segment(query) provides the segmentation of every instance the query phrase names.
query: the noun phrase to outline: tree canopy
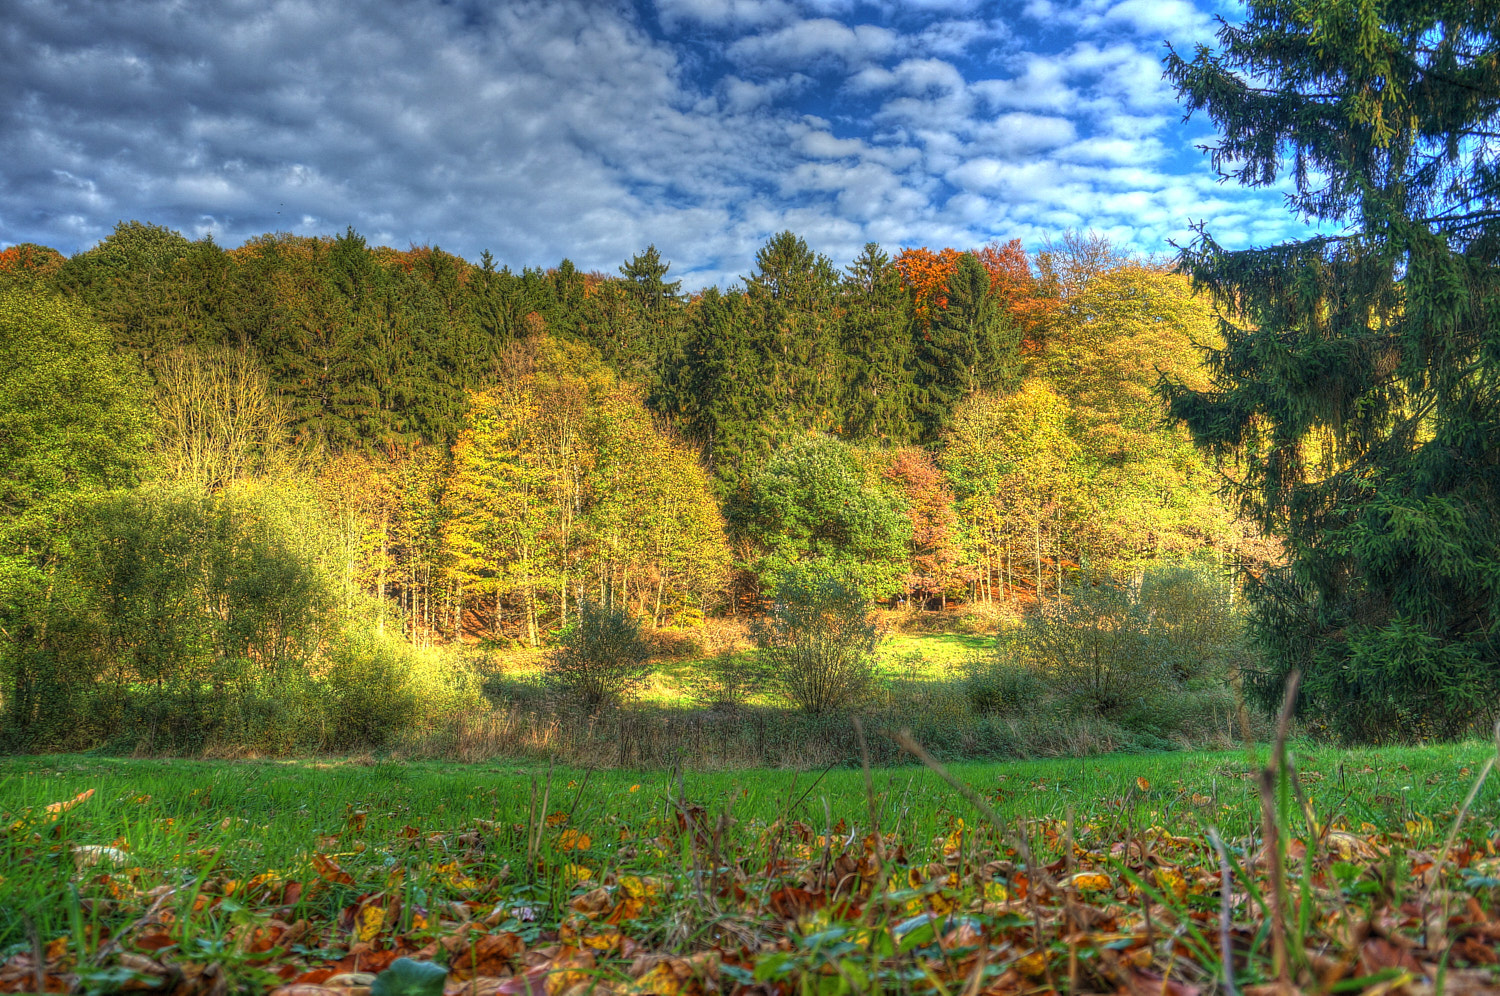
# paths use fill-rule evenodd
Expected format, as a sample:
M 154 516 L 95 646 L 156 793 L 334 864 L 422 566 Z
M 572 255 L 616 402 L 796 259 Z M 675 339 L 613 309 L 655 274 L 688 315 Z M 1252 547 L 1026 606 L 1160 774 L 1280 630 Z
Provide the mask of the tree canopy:
M 1267 704 L 1278 700 L 1291 669 L 1305 672 L 1299 708 L 1352 738 L 1375 739 L 1456 733 L 1491 716 L 1500 697 L 1500 655 L 1493 632 L 1500 596 L 1500 288 L 1500 171 L 1494 124 L 1500 104 L 1500 25 L 1491 6 L 1455 0 L 1250 0 L 1244 22 L 1220 28 L 1218 49 L 1168 55 L 1167 71 L 1190 111 L 1205 111 L 1222 133 L 1209 158 L 1222 177 L 1258 187 L 1286 182 L 1289 208 L 1323 228 L 1324 234 L 1276 246 L 1230 251 L 1206 232 L 1181 255 L 1181 265 L 1217 305 L 1224 342 L 1208 353 L 1209 385 L 1169 379 L 1164 393 L 1201 447 L 1224 462 L 1245 511 L 1286 544 L 1287 565 L 1260 575 L 1253 591 L 1259 634 L 1269 650 L 1270 670 L 1250 676 L 1250 688 Z

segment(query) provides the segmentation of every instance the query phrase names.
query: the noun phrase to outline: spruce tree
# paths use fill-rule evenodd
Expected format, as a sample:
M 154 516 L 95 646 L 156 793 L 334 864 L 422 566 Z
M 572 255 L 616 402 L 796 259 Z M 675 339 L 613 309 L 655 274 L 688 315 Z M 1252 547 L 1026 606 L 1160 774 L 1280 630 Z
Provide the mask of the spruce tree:
M 910 306 L 898 272 L 888 255 L 871 242 L 847 269 L 841 288 L 842 346 L 847 366 L 842 434 L 851 437 L 906 441 L 915 435 L 911 414 L 911 382 L 908 367 L 912 349 Z
M 990 276 L 974 253 L 963 253 L 948 280 L 941 302 L 933 311 L 930 323 L 916 334 L 913 359 L 915 398 L 913 409 L 924 440 L 934 440 L 949 424 L 954 408 L 975 389 L 1014 384 L 1019 376 L 1019 331 L 1002 311 L 990 291 Z
M 1181 255 L 1181 265 L 1220 308 L 1225 346 L 1208 354 L 1214 383 L 1205 391 L 1164 383 L 1173 413 L 1187 423 L 1199 445 L 1224 460 L 1246 511 L 1285 542 L 1286 564 L 1252 585 L 1256 630 L 1267 652 L 1265 670 L 1248 674 L 1248 687 L 1268 706 L 1277 701 L 1292 669 L 1304 671 L 1299 711 L 1353 740 L 1453 735 L 1490 720 L 1500 699 L 1500 411 L 1500 163 L 1495 136 L 1500 93 L 1500 10 L 1465 0 L 1250 0 L 1245 22 L 1220 28 L 1218 52 L 1201 47 L 1191 60 L 1169 53 L 1166 70 L 1190 112 L 1205 110 L 1223 135 L 1209 156 L 1222 177 L 1261 188 L 1289 180 L 1288 206 L 1326 234 L 1269 247 L 1230 252 L 1205 233 Z

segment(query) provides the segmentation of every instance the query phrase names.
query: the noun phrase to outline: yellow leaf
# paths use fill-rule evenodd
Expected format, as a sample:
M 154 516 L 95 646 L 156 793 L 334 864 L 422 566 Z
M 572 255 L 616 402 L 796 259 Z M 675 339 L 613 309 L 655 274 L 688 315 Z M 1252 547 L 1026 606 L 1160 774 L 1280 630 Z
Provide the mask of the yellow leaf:
M 1075 874 L 1065 881 L 1066 883 L 1083 892 L 1104 892 L 1109 891 L 1114 887 L 1111 879 L 1105 874 L 1095 871 L 1083 871 Z
M 565 851 L 577 850 L 581 851 L 590 849 L 591 839 L 586 833 L 570 828 L 563 831 L 558 840 L 558 849 Z
M 55 818 L 62 813 L 90 799 L 94 795 L 95 789 L 88 789 L 68 801 L 49 804 L 45 807 L 45 812 Z
M 958 853 L 962 846 L 964 827 L 964 821 L 960 818 L 955 821 L 954 828 L 944 842 L 943 849 L 946 856 Z
M 623 936 L 618 929 L 604 928 L 601 932 L 584 935 L 579 938 L 581 946 L 600 951 L 611 951 L 619 948 L 623 941 Z
M 641 787 L 639 784 L 635 784 L 629 787 L 628 792 L 633 793 L 638 792 Z
M 591 870 L 583 866 L 570 863 L 564 866 L 564 877 L 571 882 L 576 883 L 592 880 L 593 874 Z
M 985 884 L 983 893 L 985 901 L 992 902 L 1004 902 L 1009 899 L 1009 895 L 1008 891 L 1003 884 L 996 882 L 990 882 Z
M 456 889 L 465 890 L 474 888 L 476 884 L 475 880 L 464 873 L 461 865 L 457 861 L 453 861 L 439 865 L 435 868 L 436 872 L 444 876 L 448 883 Z
M 665 962 L 651 969 L 629 986 L 627 991 L 632 994 L 657 994 L 657 996 L 677 996 L 681 988 L 680 982 Z
M 357 919 L 357 933 L 359 941 L 370 941 L 379 933 L 385 921 L 386 911 L 381 907 L 372 905 L 366 907 L 359 912 Z
M 1159 868 L 1154 870 L 1154 877 L 1158 886 L 1165 891 L 1169 891 L 1180 901 L 1184 899 L 1188 891 L 1186 882 L 1182 875 L 1171 869 Z
M 1038 952 L 1033 952 L 1015 961 L 1015 966 L 1018 971 L 1027 976 L 1033 978 L 1041 977 L 1046 972 L 1047 962 L 1045 954 Z
M 1149 781 L 1145 778 L 1139 775 L 1136 780 L 1137 787 L 1143 792 L 1149 791 L 1150 787 Z
M 953 911 L 958 908 L 958 902 L 944 893 L 938 892 L 929 897 L 929 902 L 933 912 L 939 915 L 944 915 Z
M 657 879 L 627 875 L 620 877 L 619 884 L 625 895 L 631 898 L 642 899 L 657 896 L 661 890 L 660 883 Z

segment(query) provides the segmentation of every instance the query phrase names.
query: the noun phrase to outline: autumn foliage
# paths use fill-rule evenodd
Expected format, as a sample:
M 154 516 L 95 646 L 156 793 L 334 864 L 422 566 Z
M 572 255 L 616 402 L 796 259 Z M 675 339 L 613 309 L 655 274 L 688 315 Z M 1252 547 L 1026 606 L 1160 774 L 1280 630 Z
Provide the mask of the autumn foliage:
M 1034 350 L 1040 342 L 1042 329 L 1060 305 L 1059 299 L 1033 272 L 1031 263 L 1018 238 L 1003 244 L 994 239 L 975 254 L 991 276 L 991 292 L 997 296 L 1005 309 L 1021 327 L 1024 347 Z
M 947 248 L 935 253 L 925 247 L 903 249 L 896 258 L 895 264 L 904 284 L 913 297 L 916 321 L 925 327 L 931 320 L 933 313 L 946 305 L 946 290 L 949 279 L 958 267 L 958 262 L 963 254 L 959 249 Z
M 0 276 L 15 276 L 44 279 L 52 276 L 60 269 L 66 258 L 54 249 L 29 243 L 22 243 L 0 251 Z

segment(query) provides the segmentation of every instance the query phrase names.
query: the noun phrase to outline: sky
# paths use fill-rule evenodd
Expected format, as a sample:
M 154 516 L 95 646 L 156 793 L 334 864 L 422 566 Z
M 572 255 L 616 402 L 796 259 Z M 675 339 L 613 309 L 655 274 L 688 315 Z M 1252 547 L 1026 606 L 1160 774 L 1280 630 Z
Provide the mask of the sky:
M 1214 16 L 1238 17 L 1232 0 L 538 0 L 6 0 L 0 36 L 0 246 L 35 241 L 72 255 L 100 241 L 122 220 L 148 221 L 231 247 L 262 233 L 339 234 L 351 226 L 374 245 L 433 245 L 475 260 L 484 249 L 513 270 L 571 259 L 581 269 L 614 273 L 621 262 L 653 243 L 689 289 L 737 281 L 769 235 L 788 228 L 843 266 L 869 241 L 894 252 L 908 246 L 972 248 L 1017 237 L 1033 250 L 1071 230 L 1099 232 L 1133 253 L 1166 255 L 1199 222 L 1232 249 L 1297 237 L 1306 231 L 1282 205 L 1281 192 L 1221 184 L 1196 146 L 1213 139 L 1210 121 L 1184 118 L 1160 64 L 1168 40 L 1182 52 L 1213 41 Z

